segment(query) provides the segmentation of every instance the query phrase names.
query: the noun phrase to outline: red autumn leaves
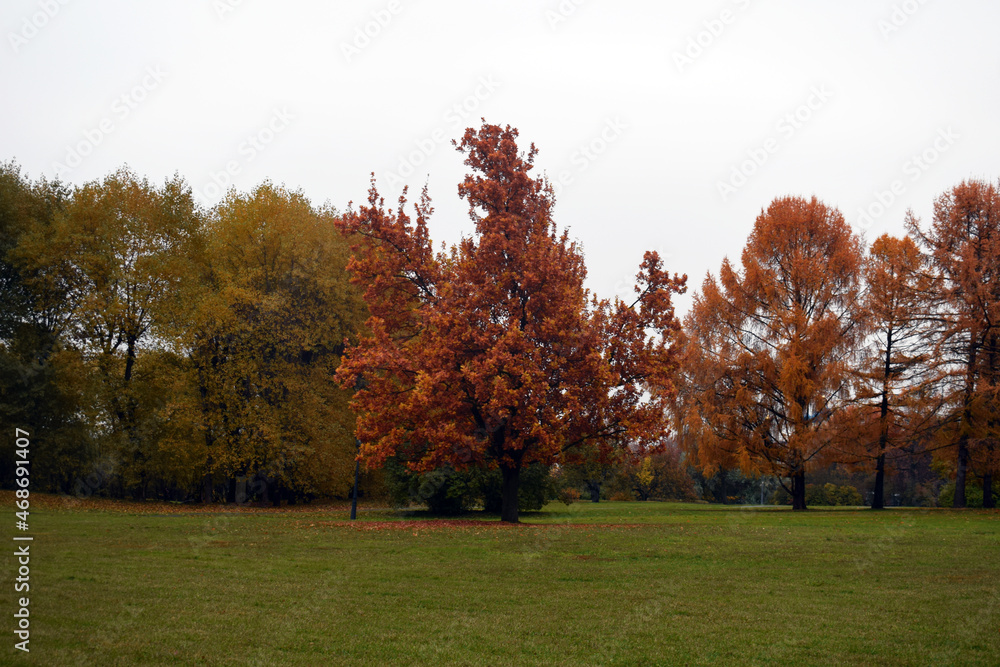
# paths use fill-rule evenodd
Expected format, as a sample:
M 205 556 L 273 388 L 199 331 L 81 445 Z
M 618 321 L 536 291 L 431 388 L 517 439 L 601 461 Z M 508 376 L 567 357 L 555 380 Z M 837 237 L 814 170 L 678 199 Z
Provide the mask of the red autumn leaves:
M 503 521 L 516 522 L 519 472 L 528 463 L 572 463 L 585 457 L 603 459 L 657 445 L 667 436 L 669 419 L 695 461 L 705 468 L 735 467 L 784 479 L 796 508 L 805 509 L 805 474 L 833 461 L 885 469 L 885 453 L 923 439 L 954 432 L 959 473 L 977 461 L 980 476 L 997 468 L 991 434 L 1000 421 L 993 413 L 1000 296 L 992 271 L 1000 269 L 997 192 L 991 185 L 963 184 L 937 202 L 932 229 L 924 235 L 914 220 L 910 227 L 926 254 L 910 239 L 879 238 L 869 253 L 839 212 L 816 199 L 778 198 L 757 219 L 738 267 L 725 260 L 717 277 L 708 276 L 681 333 L 671 298 L 684 290 L 686 277 L 667 274 L 655 252 L 643 257 L 634 302 L 599 300 L 582 287 L 586 272 L 582 252 L 552 220 L 553 194 L 546 180 L 530 176 L 537 150 L 518 151 L 516 130 L 484 123 L 456 144 L 471 171 L 457 189 L 468 204 L 475 231 L 450 249 L 435 252 L 426 226 L 433 207 L 425 189 L 409 217 L 405 192 L 396 209 L 387 209 L 373 182 L 366 205 L 342 218 L 341 227 L 357 241 L 349 268 L 365 295 L 371 316 L 358 344 L 348 351 L 337 374 L 344 386 L 359 388 L 354 398 L 362 458 L 376 466 L 395 456 L 414 471 L 475 466 L 499 467 L 503 478 Z
M 669 377 L 675 364 L 674 338 L 680 326 L 673 314 L 671 295 L 682 291 L 685 278 L 666 274 L 656 253 L 647 253 L 638 274 L 639 292 L 633 304 L 597 300 L 582 286 L 586 271 L 581 250 L 552 220 L 553 195 L 545 180 L 529 177 L 537 150 L 518 152 L 516 130 L 483 123 L 481 130 L 468 130 L 458 148 L 472 172 L 459 187 L 459 195 L 468 202 L 476 232 L 448 250 L 434 253 L 426 226 L 432 205 L 425 190 L 412 220 L 405 211 L 405 194 L 396 210 L 386 210 L 373 183 L 367 204 L 344 218 L 342 228 L 359 239 L 349 268 L 362 286 L 371 312 L 367 334 L 348 352 L 338 373 L 346 387 L 364 381 L 355 398 L 363 457 L 376 465 L 395 455 L 419 472 L 447 465 L 460 468 L 472 465 L 499 467 L 503 478 L 503 521 L 517 522 L 517 491 L 520 468 L 534 462 L 549 464 L 571 457 L 583 444 L 594 444 L 602 457 L 630 442 L 653 446 L 667 434 L 663 414 L 674 391 Z

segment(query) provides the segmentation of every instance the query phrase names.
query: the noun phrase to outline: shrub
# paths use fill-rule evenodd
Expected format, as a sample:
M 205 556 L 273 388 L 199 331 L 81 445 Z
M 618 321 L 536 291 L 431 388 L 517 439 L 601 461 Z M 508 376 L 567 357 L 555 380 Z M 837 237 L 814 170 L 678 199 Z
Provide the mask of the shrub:
M 402 462 L 391 458 L 385 465 L 386 487 L 396 505 L 425 504 L 432 513 L 446 515 L 456 515 L 470 510 L 480 503 L 486 512 L 500 512 L 502 498 L 502 477 L 499 470 L 472 469 L 458 472 L 448 465 L 426 473 L 412 473 Z M 547 467 L 532 463 L 521 470 L 518 501 L 519 511 L 540 510 L 546 503 L 556 498 L 556 490 Z
M 567 505 L 569 505 L 580 500 L 582 495 L 578 489 L 574 488 L 563 488 L 558 491 L 558 499 Z
M 966 505 L 970 508 L 981 508 L 983 505 L 983 489 L 981 479 L 970 477 L 966 485 Z M 955 488 L 955 481 L 949 481 L 942 488 L 937 500 L 938 507 L 953 507 Z M 993 482 L 993 491 L 994 499 L 1000 498 L 1000 482 Z

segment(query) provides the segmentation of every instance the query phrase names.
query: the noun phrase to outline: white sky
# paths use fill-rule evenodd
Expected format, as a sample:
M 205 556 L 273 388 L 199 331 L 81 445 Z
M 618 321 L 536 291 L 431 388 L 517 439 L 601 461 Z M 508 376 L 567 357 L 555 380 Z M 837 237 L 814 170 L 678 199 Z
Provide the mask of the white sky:
M 405 180 L 414 195 L 428 178 L 437 211 L 431 229 L 435 241 L 453 242 L 472 228 L 455 188 L 466 169 L 449 143 L 480 118 L 520 128 L 522 144 L 539 147 L 538 166 L 561 184 L 555 216 L 585 246 L 590 287 L 602 297 L 625 292 L 646 248 L 660 250 L 672 271 L 688 273 L 692 289 L 727 256 L 737 259 L 758 212 L 778 195 L 814 195 L 840 210 L 870 240 L 885 231 L 900 233 L 907 207 L 927 220 L 935 196 L 966 178 L 1000 178 L 1000 4 L 994 0 L 742 0 L 650 2 L 635 0 L 378 0 L 352 3 L 309 0 L 5 0 L 0 11 L 1 160 L 15 158 L 32 177 L 58 175 L 75 184 L 102 177 L 125 163 L 157 182 L 180 171 L 206 204 L 218 201 L 217 180 L 246 191 L 265 178 L 303 190 L 316 204 L 365 200 L 370 171 L 375 171 L 387 201 L 395 201 Z M 747 164 L 745 184 L 732 173 L 755 154 L 762 165 Z M 891 203 L 880 212 L 877 195 L 895 185 Z M 739 185 L 724 197 L 719 184 Z M 929 164 L 911 161 L 925 152 Z

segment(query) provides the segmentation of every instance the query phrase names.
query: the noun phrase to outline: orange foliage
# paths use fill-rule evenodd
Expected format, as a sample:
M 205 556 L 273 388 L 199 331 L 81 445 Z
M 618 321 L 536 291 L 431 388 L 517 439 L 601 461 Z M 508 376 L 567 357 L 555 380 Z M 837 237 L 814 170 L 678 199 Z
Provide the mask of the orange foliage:
M 923 270 L 923 257 L 911 237 L 897 238 L 884 234 L 874 241 L 865 264 L 866 289 L 859 314 L 868 324 L 866 344 L 860 351 L 855 369 L 857 408 L 846 411 L 841 422 L 845 428 L 838 448 L 839 460 L 868 469 L 874 464 L 876 475 L 872 507 L 884 508 L 884 482 L 887 458 L 915 452 L 916 443 L 937 425 L 936 417 L 943 404 L 934 390 L 941 378 L 931 353 L 932 311 L 932 282 Z
M 517 522 L 517 487 L 520 468 L 532 462 L 551 464 L 584 443 L 595 443 L 606 455 L 629 439 L 641 444 L 656 444 L 666 433 L 662 410 L 674 394 L 670 376 L 675 364 L 672 342 L 678 327 L 670 296 L 683 290 L 684 278 L 666 274 L 656 253 L 647 253 L 641 266 L 635 303 L 596 301 L 583 286 L 586 271 L 581 250 L 552 220 L 553 195 L 546 181 L 529 177 L 536 151 L 533 144 L 527 154 L 517 151 L 517 130 L 484 123 L 479 131 L 468 129 L 458 147 L 472 171 L 459 186 L 459 195 L 468 201 L 476 232 L 445 252 L 434 253 L 426 224 L 433 209 L 425 187 L 412 220 L 405 212 L 405 192 L 396 211 L 386 210 L 373 182 L 367 204 L 343 219 L 343 229 L 362 238 L 348 267 L 365 291 L 370 313 L 369 334 L 348 352 L 338 374 L 345 386 L 355 386 L 360 376 L 365 382 L 354 398 L 363 458 L 372 466 L 398 455 L 415 471 L 431 470 L 446 464 L 461 468 L 476 465 L 499 466 L 504 478 L 502 519 Z
M 941 433 L 951 446 L 946 451 L 954 456 L 956 467 L 955 507 L 965 507 L 965 483 L 968 470 L 983 477 L 987 489 L 1000 468 L 997 437 L 1000 432 L 1000 274 L 1000 187 L 981 181 L 966 181 L 940 196 L 935 203 L 933 221 L 926 232 L 920 229 L 919 220 L 909 215 L 908 230 L 921 242 L 929 256 L 941 297 L 938 310 L 940 324 L 935 354 L 953 368 L 952 380 L 945 389 L 954 408 L 950 426 Z M 993 504 L 988 494 L 983 504 Z
M 761 472 L 792 480 L 793 507 L 805 509 L 805 473 L 829 443 L 826 427 L 847 389 L 847 371 L 861 332 L 855 318 L 862 256 L 860 239 L 852 233 L 840 213 L 817 200 L 788 197 L 775 200 L 757 219 L 742 255 L 742 271 L 724 260 L 718 280 L 709 274 L 685 323 L 686 347 L 683 359 L 682 401 L 677 416 L 683 443 L 697 451 L 699 463 L 706 469 L 739 467 L 748 472 Z

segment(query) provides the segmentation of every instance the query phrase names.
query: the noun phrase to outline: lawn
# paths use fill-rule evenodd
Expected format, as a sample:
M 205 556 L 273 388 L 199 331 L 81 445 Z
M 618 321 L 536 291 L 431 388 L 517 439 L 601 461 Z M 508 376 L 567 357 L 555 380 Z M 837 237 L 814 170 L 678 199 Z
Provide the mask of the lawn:
M 501 526 L 494 518 L 472 514 L 457 522 L 372 509 L 351 525 L 344 506 L 216 513 L 190 512 L 186 509 L 93 503 L 72 507 L 51 500 L 41 509 L 32 497 L 31 656 L 15 651 L 10 631 L 2 664 L 71 665 L 381 665 L 636 665 L 715 664 L 1000 665 L 1000 513 L 985 511 L 911 510 L 811 510 L 807 512 L 660 503 L 553 504 L 541 512 L 524 514 L 522 526 Z M 7 556 L 1 606 L 12 629 L 14 558 Z

